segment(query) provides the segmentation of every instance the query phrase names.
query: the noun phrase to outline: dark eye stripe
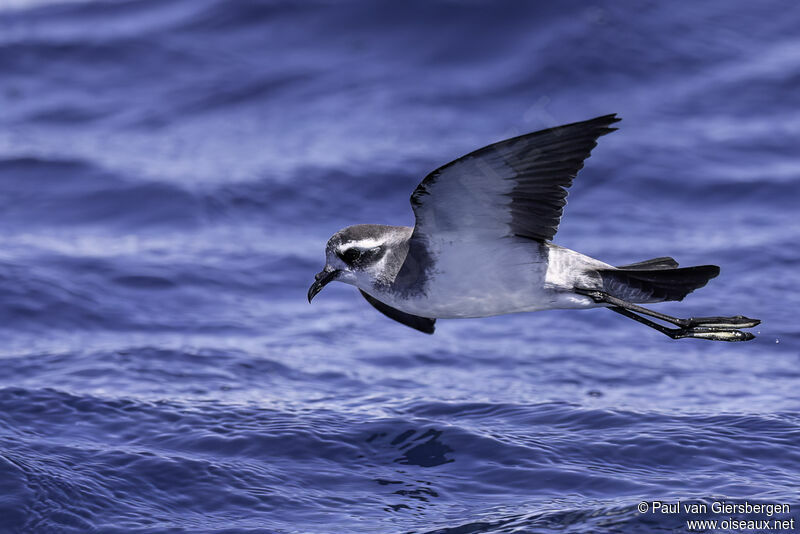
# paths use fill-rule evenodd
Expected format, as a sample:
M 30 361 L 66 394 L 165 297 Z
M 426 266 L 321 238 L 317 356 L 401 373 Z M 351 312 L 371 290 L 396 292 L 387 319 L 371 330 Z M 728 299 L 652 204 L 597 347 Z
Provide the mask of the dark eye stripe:
M 350 265 L 363 264 L 371 263 L 378 260 L 384 252 L 384 248 L 379 246 L 369 249 L 361 249 L 354 246 L 343 251 L 339 251 L 337 254 L 344 262 Z
M 357 261 L 361 255 L 361 251 L 354 247 L 346 249 L 346 250 L 339 253 L 340 258 L 347 263 L 351 264 Z

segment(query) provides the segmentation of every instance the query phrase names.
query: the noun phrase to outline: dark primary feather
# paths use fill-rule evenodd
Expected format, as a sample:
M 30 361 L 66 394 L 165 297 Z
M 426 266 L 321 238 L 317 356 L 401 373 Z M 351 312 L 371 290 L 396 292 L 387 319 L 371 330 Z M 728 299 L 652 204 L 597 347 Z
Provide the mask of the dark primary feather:
M 545 241 L 552 240 L 557 231 L 569 187 L 596 143 L 597 138 L 615 130 L 609 126 L 621 119 L 612 114 L 584 121 L 547 129 L 498 142 L 472 152 L 431 172 L 412 193 L 411 201 L 417 220 L 417 227 L 433 226 L 437 229 L 452 229 L 460 223 L 459 231 L 467 231 L 470 225 L 481 226 L 487 220 L 466 212 L 470 209 L 484 213 L 501 210 L 506 219 L 511 216 L 504 233 Z M 491 181 L 512 181 L 510 192 L 496 195 L 469 191 L 470 186 L 477 190 L 479 185 L 474 179 L 475 168 L 481 172 L 477 179 Z M 451 195 L 459 194 L 458 203 L 448 211 L 447 198 L 436 198 L 438 190 L 445 190 Z M 449 181 L 445 189 L 439 181 Z

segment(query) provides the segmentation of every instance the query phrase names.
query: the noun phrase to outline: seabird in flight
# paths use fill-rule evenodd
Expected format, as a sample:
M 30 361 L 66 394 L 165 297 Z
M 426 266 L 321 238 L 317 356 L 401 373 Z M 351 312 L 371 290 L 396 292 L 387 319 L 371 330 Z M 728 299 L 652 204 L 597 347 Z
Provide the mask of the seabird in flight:
M 612 114 L 523 135 L 488 145 L 434 170 L 419 184 L 410 198 L 416 221 L 414 228 L 370 224 L 350 226 L 334 234 L 327 243 L 325 269 L 317 274 L 308 292 L 309 302 L 332 280 L 355 285 L 370 304 L 392 319 L 422 332 L 433 333 L 437 318 L 471 318 L 550 309 L 579 309 L 605 307 L 675 338 L 693 338 L 724 341 L 747 341 L 755 336 L 739 329 L 756 327 L 761 321 L 741 316 L 677 318 L 640 306 L 646 303 L 678 301 L 719 274 L 718 266 L 708 265 L 679 268 L 674 258 L 662 257 L 617 267 L 551 243 L 558 229 L 569 186 L 600 137 L 617 129 L 610 126 L 621 119 Z

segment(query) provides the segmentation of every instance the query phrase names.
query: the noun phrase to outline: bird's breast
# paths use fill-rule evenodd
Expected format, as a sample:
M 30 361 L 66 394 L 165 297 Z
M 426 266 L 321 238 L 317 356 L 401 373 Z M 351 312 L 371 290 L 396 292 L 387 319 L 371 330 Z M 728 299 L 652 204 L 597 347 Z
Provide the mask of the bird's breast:
M 440 318 L 458 318 L 479 317 L 552 308 L 560 296 L 545 286 L 547 267 L 547 256 L 539 243 L 528 240 L 496 239 L 488 242 L 476 240 L 472 242 L 456 241 L 444 238 L 429 245 L 431 261 L 425 272 L 424 280 L 415 286 L 391 285 L 370 291 L 373 296 L 402 311 L 423 317 Z

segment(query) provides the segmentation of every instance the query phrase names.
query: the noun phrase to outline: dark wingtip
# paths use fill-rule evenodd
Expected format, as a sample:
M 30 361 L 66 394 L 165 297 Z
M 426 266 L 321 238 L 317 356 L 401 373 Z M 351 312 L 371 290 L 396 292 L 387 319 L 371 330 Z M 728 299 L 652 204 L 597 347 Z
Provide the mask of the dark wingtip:
M 584 122 L 591 124 L 596 124 L 599 126 L 605 126 L 599 130 L 598 136 L 603 136 L 618 130 L 619 128 L 615 127 L 611 127 L 610 125 L 621 121 L 621 118 L 615 113 L 597 117 Z
M 702 265 L 686 268 L 687 269 L 693 269 L 707 277 L 708 280 L 715 278 L 720 275 L 720 267 L 716 265 Z
M 622 120 L 616 113 L 609 114 L 600 116 L 590 119 L 583 122 L 592 123 L 594 122 L 598 123 L 609 124 L 607 125 L 613 124 Z
M 616 113 L 609 114 L 600 116 L 585 120 L 562 125 L 555 128 L 573 127 L 581 125 L 586 126 L 590 125 L 611 127 L 609 126 L 622 120 Z M 608 128 L 613 131 L 617 128 Z

